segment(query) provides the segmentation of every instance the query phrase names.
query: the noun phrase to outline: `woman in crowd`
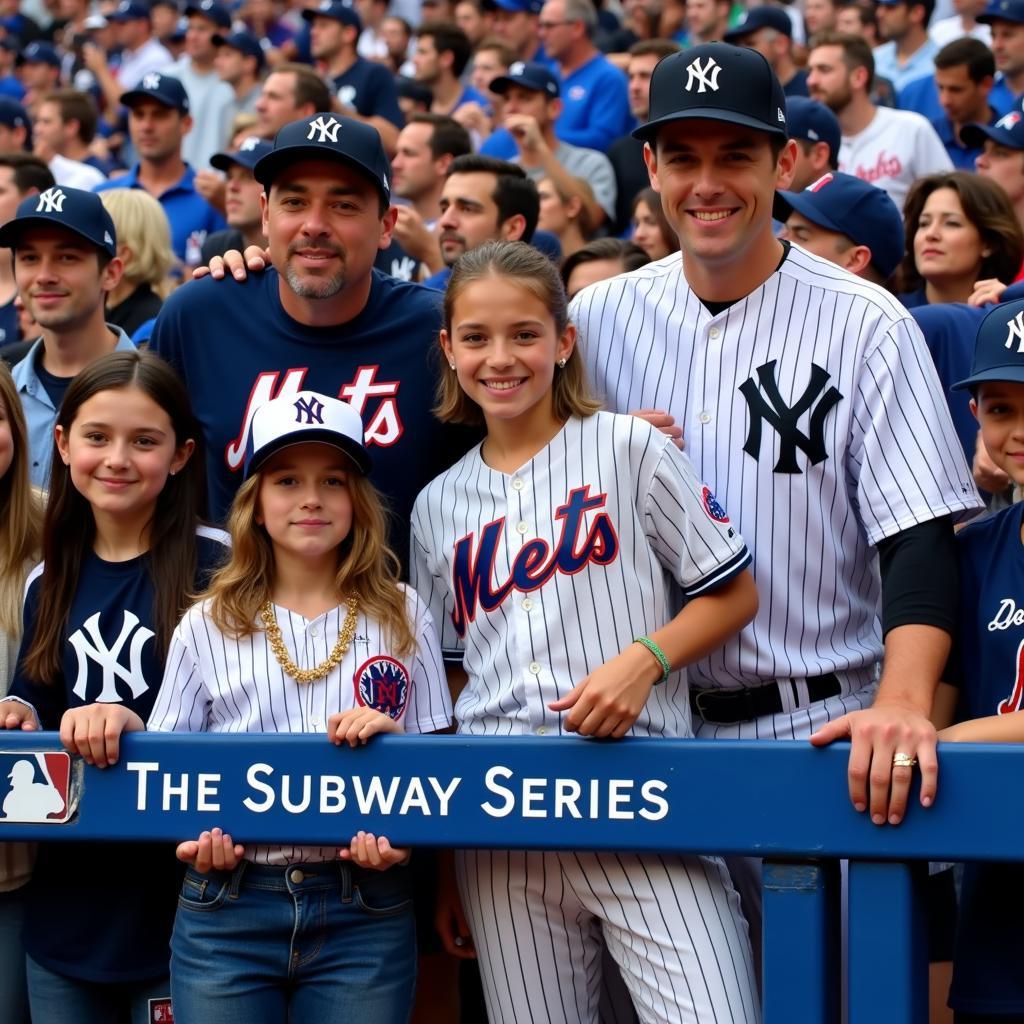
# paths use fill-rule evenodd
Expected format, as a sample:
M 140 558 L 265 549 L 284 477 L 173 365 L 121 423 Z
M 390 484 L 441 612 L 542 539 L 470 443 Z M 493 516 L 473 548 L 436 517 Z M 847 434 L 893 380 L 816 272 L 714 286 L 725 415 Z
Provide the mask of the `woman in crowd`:
M 651 261 L 656 261 L 678 251 L 679 243 L 663 212 L 660 195 L 651 188 L 647 188 L 640 191 L 633 202 L 631 240 L 644 250 Z

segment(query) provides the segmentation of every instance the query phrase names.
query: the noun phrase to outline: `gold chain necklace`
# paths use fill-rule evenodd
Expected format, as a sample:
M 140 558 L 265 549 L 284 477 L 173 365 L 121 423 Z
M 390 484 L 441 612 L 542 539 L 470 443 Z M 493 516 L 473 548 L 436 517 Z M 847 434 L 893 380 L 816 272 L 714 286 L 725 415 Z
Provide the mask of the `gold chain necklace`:
M 356 630 L 358 602 L 355 596 L 351 596 L 345 601 L 348 611 L 334 647 L 325 661 L 311 669 L 302 669 L 290 658 L 274 613 L 272 601 L 268 600 L 261 608 L 259 613 L 266 632 L 268 642 L 280 666 L 285 673 L 300 683 L 310 683 L 325 677 L 341 662 L 348 650 L 355 635 Z

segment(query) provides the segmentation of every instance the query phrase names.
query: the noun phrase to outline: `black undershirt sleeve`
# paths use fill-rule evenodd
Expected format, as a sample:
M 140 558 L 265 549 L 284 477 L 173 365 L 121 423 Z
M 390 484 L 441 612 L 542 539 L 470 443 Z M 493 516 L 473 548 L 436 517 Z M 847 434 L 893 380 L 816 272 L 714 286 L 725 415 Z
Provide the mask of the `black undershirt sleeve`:
M 957 623 L 959 588 L 958 567 L 951 517 L 944 516 L 909 528 L 879 542 L 877 546 L 879 557 L 882 591 L 882 623 L 883 637 L 894 627 L 913 624 L 933 626 L 953 635 Z

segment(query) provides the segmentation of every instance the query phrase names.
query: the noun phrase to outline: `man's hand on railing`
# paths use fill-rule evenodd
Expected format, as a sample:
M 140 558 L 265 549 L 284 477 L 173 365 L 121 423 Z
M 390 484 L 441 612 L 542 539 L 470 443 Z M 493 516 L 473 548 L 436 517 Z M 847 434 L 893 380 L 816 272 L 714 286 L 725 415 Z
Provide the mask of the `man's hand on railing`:
M 327 732 L 329 741 L 339 746 L 345 741 L 352 748 L 367 742 L 372 736 L 382 732 L 402 734 L 404 730 L 402 726 L 388 715 L 369 707 L 357 707 L 344 712 L 331 715 L 328 721 Z
M 176 855 L 179 860 L 190 865 L 197 871 L 204 874 L 214 870 L 233 870 L 241 860 L 244 854 L 244 846 L 234 843 L 231 836 L 218 827 L 200 834 L 198 840 L 186 841 L 179 844 L 176 849 Z
M 89 764 L 102 769 L 115 764 L 119 757 L 121 735 L 125 732 L 145 731 L 145 725 L 139 716 L 121 704 L 96 703 L 67 710 L 60 721 L 60 741 L 69 753 L 78 754 Z
M 858 812 L 870 809 L 871 820 L 877 825 L 900 823 L 905 815 L 914 768 L 893 765 L 894 757 L 898 752 L 916 758 L 921 774 L 920 803 L 927 808 L 934 802 L 937 786 L 938 767 L 936 748 L 936 731 L 931 721 L 914 706 L 887 701 L 831 721 L 809 737 L 819 747 L 840 739 L 851 739 L 848 779 L 850 799 Z

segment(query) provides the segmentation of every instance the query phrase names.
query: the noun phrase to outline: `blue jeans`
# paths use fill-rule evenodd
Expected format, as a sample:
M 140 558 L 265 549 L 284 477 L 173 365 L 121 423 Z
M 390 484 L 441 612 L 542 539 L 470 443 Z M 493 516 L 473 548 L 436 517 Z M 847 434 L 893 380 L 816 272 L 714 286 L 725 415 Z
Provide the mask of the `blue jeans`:
M 376 1024 L 406 1024 L 411 1014 L 415 984 L 416 958 L 415 928 L 408 868 L 393 868 L 385 872 L 364 871 L 343 861 L 272 867 L 243 862 L 232 872 L 186 873 L 171 942 L 171 989 L 176 1024 L 274 1024 L 371 1020 Z
M 158 981 L 109 983 L 92 982 L 71 978 L 51 971 L 27 957 L 26 962 L 32 1024 L 138 1024 L 150 1024 L 153 1019 L 151 1001 L 163 1003 L 169 995 L 169 982 L 166 977 Z

